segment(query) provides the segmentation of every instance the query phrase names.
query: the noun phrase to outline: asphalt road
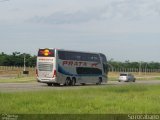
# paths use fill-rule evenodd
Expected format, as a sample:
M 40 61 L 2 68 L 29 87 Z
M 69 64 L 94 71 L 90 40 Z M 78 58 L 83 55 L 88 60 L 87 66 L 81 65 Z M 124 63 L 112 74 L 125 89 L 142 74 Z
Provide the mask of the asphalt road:
M 42 83 L 38 83 L 34 82 L 36 83 L 0 83 L 0 92 L 13 92 L 18 91 L 16 92 L 21 91 L 32 91 L 47 90 L 51 90 L 55 89 L 56 90 L 71 89 L 79 89 L 83 87 L 97 87 L 97 85 L 88 85 L 82 86 L 80 85 L 68 87 L 64 86 L 57 87 L 53 86 L 54 87 L 48 87 L 47 84 Z M 160 80 L 144 80 L 138 81 L 138 79 L 135 83 L 131 82 L 124 82 L 112 81 L 108 81 L 108 83 L 107 84 L 103 84 L 99 86 L 106 87 L 107 85 L 110 86 L 117 86 L 121 85 L 136 84 L 142 84 L 149 85 L 156 84 L 160 84 Z

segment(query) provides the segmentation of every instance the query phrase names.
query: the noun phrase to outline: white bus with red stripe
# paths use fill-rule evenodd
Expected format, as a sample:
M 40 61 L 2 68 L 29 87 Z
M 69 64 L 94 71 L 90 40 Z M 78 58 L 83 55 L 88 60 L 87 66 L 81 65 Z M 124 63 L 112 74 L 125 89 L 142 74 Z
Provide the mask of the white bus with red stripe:
M 108 72 L 107 61 L 105 55 L 101 53 L 94 53 L 88 52 L 74 51 L 58 49 L 39 49 L 37 59 L 36 69 L 37 79 L 38 82 L 47 83 L 49 87 L 50 86 L 55 85 L 66 85 L 68 86 L 78 84 L 98 84 L 105 83 L 107 82 Z

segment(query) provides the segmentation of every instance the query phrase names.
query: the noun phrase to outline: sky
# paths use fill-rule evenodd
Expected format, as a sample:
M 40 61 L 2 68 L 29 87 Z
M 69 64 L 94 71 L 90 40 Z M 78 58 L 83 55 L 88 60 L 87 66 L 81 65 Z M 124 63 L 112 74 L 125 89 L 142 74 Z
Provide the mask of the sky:
M 100 52 L 105 54 L 109 60 L 113 59 L 116 61 L 123 61 L 127 60 L 134 61 L 151 61 L 160 62 L 160 4 L 160 0 L 0 0 L 0 52 L 4 52 L 8 54 L 17 51 L 23 53 L 28 53 L 36 55 L 39 48 L 53 48 L 85 51 L 96 52 Z

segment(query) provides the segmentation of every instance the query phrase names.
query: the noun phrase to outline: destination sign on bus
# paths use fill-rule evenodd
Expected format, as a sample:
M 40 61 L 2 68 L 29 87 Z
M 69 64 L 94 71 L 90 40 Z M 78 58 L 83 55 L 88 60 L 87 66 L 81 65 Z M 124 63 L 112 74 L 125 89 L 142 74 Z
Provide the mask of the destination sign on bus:
M 45 49 L 40 49 L 38 53 L 38 56 L 45 57 L 54 57 L 54 53 L 53 50 Z

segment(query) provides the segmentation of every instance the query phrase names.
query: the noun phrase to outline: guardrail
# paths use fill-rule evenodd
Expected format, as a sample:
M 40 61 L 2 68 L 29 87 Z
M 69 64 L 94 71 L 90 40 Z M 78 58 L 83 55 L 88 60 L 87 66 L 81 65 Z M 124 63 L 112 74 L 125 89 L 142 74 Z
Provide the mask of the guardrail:
M 15 66 L 0 66 L 0 71 L 23 71 L 24 68 L 23 67 Z M 31 71 L 35 71 L 35 67 L 26 67 L 26 70 Z
M 143 68 L 140 70 L 136 68 L 109 68 L 109 72 L 138 72 L 136 73 L 140 72 L 144 73 L 145 72 L 150 73 L 155 72 L 159 72 L 160 74 L 160 69 L 143 69 Z

